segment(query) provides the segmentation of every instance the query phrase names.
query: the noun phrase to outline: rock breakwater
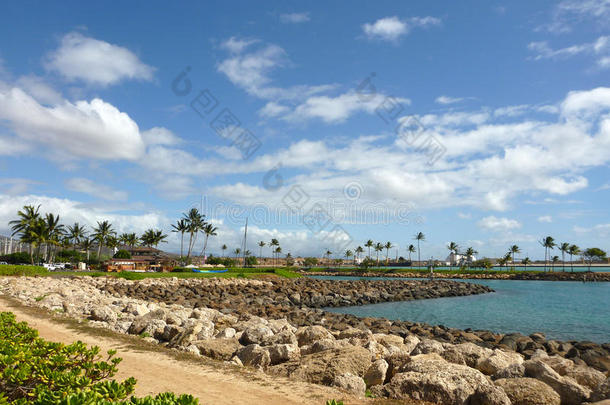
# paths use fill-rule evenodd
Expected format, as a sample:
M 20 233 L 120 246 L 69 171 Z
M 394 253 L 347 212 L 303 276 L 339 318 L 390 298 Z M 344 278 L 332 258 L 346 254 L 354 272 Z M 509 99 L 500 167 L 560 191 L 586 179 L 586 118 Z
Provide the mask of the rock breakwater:
M 16 298 L 28 305 L 43 307 L 75 318 L 88 319 L 91 324 L 123 333 L 135 334 L 151 342 L 279 375 L 321 384 L 337 386 L 363 396 L 366 388 L 375 395 L 428 401 L 443 404 L 575 404 L 608 398 L 608 375 L 600 370 L 608 359 L 607 347 L 585 342 L 549 344 L 540 333 L 526 337 L 519 335 L 497 335 L 482 331 L 461 331 L 443 327 L 332 314 L 319 309 L 326 306 L 389 301 L 397 299 L 413 299 L 487 292 L 483 287 L 449 281 L 425 282 L 337 283 L 333 281 L 303 280 L 149 279 L 135 282 L 118 279 L 81 277 L 65 278 L 0 277 L 0 293 Z M 589 366 L 586 358 L 595 359 L 598 367 Z M 518 353 L 519 347 L 530 353 Z

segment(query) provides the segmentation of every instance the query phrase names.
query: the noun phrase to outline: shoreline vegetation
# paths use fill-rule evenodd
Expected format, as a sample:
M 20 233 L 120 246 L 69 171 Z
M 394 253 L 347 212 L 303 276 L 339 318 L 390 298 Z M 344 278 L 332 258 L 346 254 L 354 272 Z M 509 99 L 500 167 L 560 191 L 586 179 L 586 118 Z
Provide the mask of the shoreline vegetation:
M 383 398 L 421 400 L 444 404 L 474 404 L 507 405 L 518 403 L 547 404 L 577 404 L 605 398 L 608 394 L 608 377 L 604 373 L 610 372 L 610 345 L 588 342 L 547 340 L 543 334 L 500 334 L 479 330 L 464 330 L 424 324 L 325 312 L 324 307 L 475 294 L 492 291 L 486 286 L 446 280 L 337 281 L 299 278 L 292 279 L 275 277 L 263 280 L 232 278 L 152 278 L 135 281 L 109 277 L 1 277 L 0 292 L 28 305 L 45 308 L 59 315 L 80 319 L 91 325 L 139 336 L 146 341 L 227 362 L 234 365 L 252 367 L 272 375 L 342 388 L 359 396 L 369 395 Z M 520 401 L 524 394 L 537 400 Z

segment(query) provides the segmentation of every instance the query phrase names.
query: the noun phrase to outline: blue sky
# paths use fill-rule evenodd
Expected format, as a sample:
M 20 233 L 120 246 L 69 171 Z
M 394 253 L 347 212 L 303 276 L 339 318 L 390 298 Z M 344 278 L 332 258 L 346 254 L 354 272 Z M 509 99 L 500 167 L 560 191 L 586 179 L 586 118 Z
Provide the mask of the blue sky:
M 338 253 L 369 240 L 394 243 L 402 256 L 416 231 L 428 235 L 421 254 L 443 258 L 450 240 L 488 256 L 502 255 L 513 242 L 534 259 L 545 253 L 536 241 L 547 235 L 583 246 L 610 248 L 610 218 L 608 214 L 610 134 L 610 1 L 526 2 L 307 2 L 192 2 L 170 9 L 163 3 L 96 4 L 20 2 L 4 3 L 0 15 L 0 233 L 6 234 L 17 209 L 26 204 L 42 204 L 41 210 L 58 212 L 66 223 L 111 220 L 119 232 L 161 228 L 168 232 L 181 213 L 202 203 L 209 219 L 219 227 L 219 235 L 209 242 L 214 253 L 222 243 L 238 248 L 247 216 L 252 251 L 255 241 L 278 237 L 285 253 L 319 256 L 326 248 Z M 172 233 L 166 250 L 178 250 L 178 238 Z M 184 88 L 187 79 L 191 91 L 175 92 Z

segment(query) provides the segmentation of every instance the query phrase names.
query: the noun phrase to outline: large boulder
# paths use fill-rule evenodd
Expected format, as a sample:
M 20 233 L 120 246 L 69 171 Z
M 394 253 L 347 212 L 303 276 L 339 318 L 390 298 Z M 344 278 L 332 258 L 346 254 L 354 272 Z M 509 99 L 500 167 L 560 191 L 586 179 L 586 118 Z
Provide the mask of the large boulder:
M 101 321 L 109 323 L 113 323 L 117 321 L 117 313 L 107 306 L 99 306 L 92 309 L 89 319 L 97 321 Z
M 369 368 L 371 364 L 371 357 L 369 352 L 365 349 L 359 346 L 350 346 L 338 349 L 332 349 L 313 354 L 302 356 L 300 360 L 295 360 L 270 367 L 270 371 L 274 374 L 293 378 L 313 383 L 329 385 L 332 384 L 336 377 L 346 373 L 350 373 L 357 376 L 363 376 Z
M 494 383 L 503 389 L 511 401 L 513 405 L 560 405 L 560 396 L 549 386 L 543 382 L 532 378 L 511 378 L 507 379 L 498 379 Z
M 432 339 L 423 339 L 416 346 L 411 353 L 411 355 L 416 355 L 434 353 L 440 354 L 444 352 L 445 349 L 442 343 Z
M 564 377 L 560 375 L 548 365 L 539 360 L 529 360 L 524 363 L 526 377 L 535 378 L 545 383 L 555 390 L 560 396 L 562 405 L 579 404 L 585 401 L 589 396 L 591 392 L 588 388 L 583 387 L 570 377 Z
M 364 376 L 364 381 L 368 387 L 375 385 L 380 385 L 384 383 L 389 366 L 387 361 L 381 359 L 373 362 L 369 368 L 366 372 Z
M 149 312 L 144 315 L 136 317 L 133 321 L 127 333 L 138 335 L 144 332 L 151 322 L 157 320 L 161 320 L 165 323 L 166 315 L 166 311 L 162 309 L 159 309 Z
M 390 382 L 384 386 L 384 390 L 391 398 L 421 400 L 440 404 L 471 405 L 475 404 L 486 405 L 510 405 L 510 401 L 504 392 L 499 388 L 495 386 L 479 371 L 464 365 L 450 364 L 436 353 L 413 356 L 410 362 L 404 365 L 404 371 L 395 375 Z
M 266 347 L 269 353 L 271 365 L 273 365 L 293 360 L 297 360 L 300 356 L 300 352 L 299 347 L 295 344 L 275 344 L 270 346 Z
M 328 350 L 335 349 L 340 349 L 346 347 L 351 346 L 347 340 L 322 339 L 316 341 L 312 344 L 303 346 L 301 346 L 301 354 L 312 354 L 317 353 Z
M 185 327 L 169 341 L 169 347 L 189 347 L 193 341 L 202 340 L 209 338 L 213 335 L 213 323 L 210 332 L 210 326 L 211 322 L 207 321 L 204 322 L 194 319 L 185 323 Z
M 507 352 L 499 349 L 495 349 L 492 355 L 477 363 L 476 368 L 485 374 L 492 375 L 501 370 L 510 366 L 511 365 L 516 364 L 518 365 L 523 363 L 524 361 L 523 357 L 519 353 L 513 352 Z
M 505 379 L 512 379 L 517 378 L 524 377 L 525 373 L 525 367 L 521 364 L 513 364 L 498 371 L 491 376 L 492 380 Z
M 298 341 L 299 346 L 309 345 L 313 343 L 318 340 L 327 339 L 335 340 L 335 337 L 325 328 L 321 326 L 317 325 L 313 325 L 299 328 L 295 333 Z
M 406 335 L 403 342 L 405 346 L 405 350 L 410 354 L 420 342 L 420 340 L 417 336 L 413 334 Z
M 332 385 L 343 389 L 349 392 L 359 396 L 364 396 L 366 389 L 366 385 L 364 379 L 356 375 L 349 373 L 345 373 L 335 377 L 333 381 Z
M 377 333 L 373 335 L 374 340 L 379 343 L 388 348 L 392 346 L 400 347 L 404 345 L 404 339 L 397 335 L 391 335 Z
M 579 365 L 570 369 L 566 372 L 565 376 L 570 377 L 577 381 L 581 385 L 589 388 L 593 391 L 595 389 L 606 380 L 606 376 L 601 372 L 591 367 Z
M 271 328 L 265 325 L 258 325 L 254 326 L 251 326 L 245 329 L 242 334 L 239 340 L 243 345 L 247 345 L 254 344 L 264 345 L 268 339 L 274 336 L 274 334 Z
M 594 389 L 590 397 L 591 401 L 599 401 L 607 399 L 610 399 L 610 378 L 607 378 L 607 379 Z
M 219 360 L 229 361 L 233 356 L 241 347 L 237 339 L 231 338 L 215 338 L 213 339 L 206 339 L 193 342 L 194 345 L 199 349 L 199 353 L 204 356 Z
M 237 352 L 237 356 L 240 360 L 244 366 L 251 366 L 255 368 L 261 369 L 265 369 L 271 362 L 269 353 L 266 349 L 262 347 L 257 344 L 251 344 L 241 349 Z

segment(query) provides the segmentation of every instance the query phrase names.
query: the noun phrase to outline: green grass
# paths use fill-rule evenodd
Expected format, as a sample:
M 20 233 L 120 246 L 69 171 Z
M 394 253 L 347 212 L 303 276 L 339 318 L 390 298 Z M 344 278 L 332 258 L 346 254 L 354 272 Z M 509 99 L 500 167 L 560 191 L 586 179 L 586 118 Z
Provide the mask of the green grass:
M 226 273 L 210 273 L 180 272 L 160 273 L 114 272 L 56 271 L 50 272 L 43 267 L 37 266 L 0 265 L 0 276 L 84 276 L 101 277 L 106 276 L 111 277 L 122 278 L 130 280 L 138 280 L 150 278 L 168 278 L 175 277 L 183 279 L 188 278 L 234 278 L 238 277 L 242 278 L 259 278 L 267 276 L 276 276 L 288 278 L 294 278 L 301 277 L 301 275 L 293 271 L 285 269 L 269 268 L 229 268 Z

